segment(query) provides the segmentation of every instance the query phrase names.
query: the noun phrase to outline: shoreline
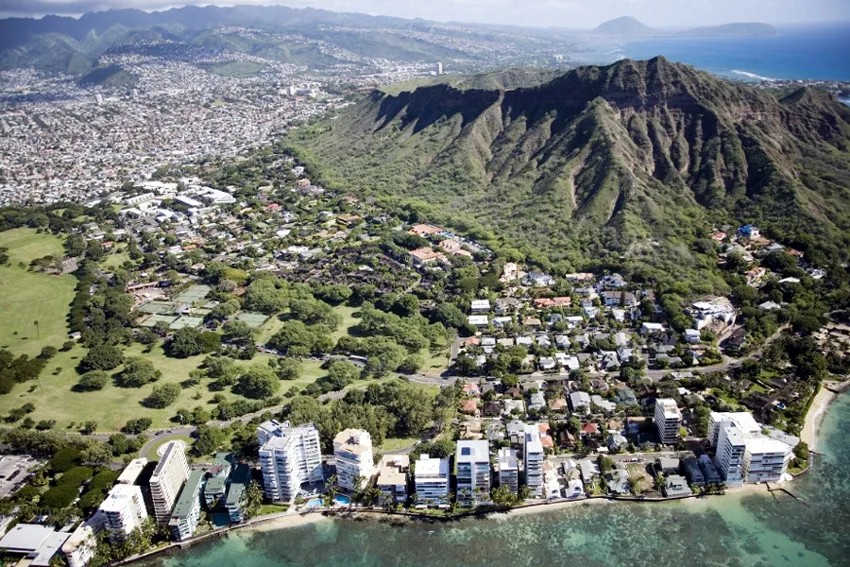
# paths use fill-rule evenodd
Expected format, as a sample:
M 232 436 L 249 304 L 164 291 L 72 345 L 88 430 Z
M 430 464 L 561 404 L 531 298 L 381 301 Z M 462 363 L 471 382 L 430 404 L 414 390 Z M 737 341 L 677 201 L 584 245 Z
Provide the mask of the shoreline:
M 453 517 L 444 517 L 402 512 L 389 513 L 379 509 L 324 509 L 301 513 L 293 511 L 253 519 L 246 523 L 211 532 L 198 537 L 121 561 L 115 565 L 128 565 L 159 556 L 186 550 L 205 541 L 247 532 L 268 532 L 337 520 L 367 520 L 389 522 L 399 525 L 434 522 L 453 522 L 475 517 L 487 517 L 492 519 L 508 521 L 512 518 L 557 511 L 576 506 L 591 506 L 627 504 L 643 504 L 683 502 L 702 502 L 709 497 L 693 495 L 680 498 L 651 499 L 598 497 L 534 503 L 505 510 L 466 514 Z M 822 383 L 806 414 L 804 427 L 799 438 L 808 444 L 810 452 L 815 453 L 822 422 L 830 406 L 840 395 L 829 388 L 836 388 L 842 392 L 850 386 L 850 380 L 841 383 L 833 382 Z M 716 495 L 722 498 L 726 496 L 767 495 L 772 493 L 768 485 L 762 483 L 727 489 L 724 494 Z
M 839 388 L 845 386 L 850 381 L 841 383 L 831 382 L 822 382 L 811 403 L 804 419 L 804 426 L 800 434 L 800 439 L 807 444 L 810 452 L 816 452 L 819 434 L 822 423 L 831 404 L 838 398 L 839 394 L 830 389 L 830 386 Z

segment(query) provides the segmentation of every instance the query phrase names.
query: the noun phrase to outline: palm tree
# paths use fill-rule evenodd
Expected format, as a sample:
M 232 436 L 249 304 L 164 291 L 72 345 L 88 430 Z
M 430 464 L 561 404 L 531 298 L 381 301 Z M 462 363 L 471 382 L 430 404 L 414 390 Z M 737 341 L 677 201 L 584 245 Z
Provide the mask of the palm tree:
M 325 493 L 323 497 L 323 503 L 326 507 L 330 507 L 333 505 L 335 498 L 338 493 L 337 486 L 337 479 L 336 475 L 333 475 L 325 481 Z
M 40 330 L 39 321 L 35 319 L 34 324 L 37 330 L 37 338 L 40 339 Z

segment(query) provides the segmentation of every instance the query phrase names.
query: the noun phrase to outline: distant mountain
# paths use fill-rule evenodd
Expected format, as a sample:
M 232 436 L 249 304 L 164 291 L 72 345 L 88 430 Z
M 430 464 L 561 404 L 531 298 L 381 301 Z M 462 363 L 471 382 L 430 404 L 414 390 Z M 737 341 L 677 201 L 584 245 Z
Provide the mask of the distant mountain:
M 657 35 L 659 32 L 644 24 L 635 18 L 624 16 L 603 23 L 593 30 L 594 34 L 599 35 L 629 37 L 634 36 L 640 36 Z
M 778 35 L 778 31 L 772 25 L 761 23 L 731 23 L 723 25 L 697 28 L 687 31 L 684 35 L 691 37 L 754 37 L 773 36 Z
M 606 67 L 581 67 L 542 85 L 527 88 L 461 90 L 443 83 L 393 95 L 377 91 L 332 118 L 289 135 L 286 141 L 326 183 L 368 195 L 413 204 L 432 218 L 464 227 L 509 247 L 528 245 L 574 263 L 644 258 L 646 264 L 679 273 L 695 266 L 687 244 L 713 222 L 752 222 L 787 233 L 817 233 L 820 240 L 838 242 L 850 229 L 850 109 L 823 92 L 802 88 L 781 99 L 751 86 L 735 84 L 660 57 L 647 61 L 624 60 Z
M 242 6 L 233 7 L 191 6 L 150 13 L 137 10 L 112 10 L 86 14 L 78 18 L 48 16 L 40 19 L 16 18 L 0 20 L 0 69 L 32 66 L 45 71 L 67 73 L 78 76 L 98 71 L 88 79 L 114 78 L 114 73 L 102 71 L 100 58 L 111 53 L 141 53 L 179 60 L 196 60 L 199 54 L 237 53 L 269 60 L 317 68 L 343 63 L 358 66 L 368 65 L 368 59 L 413 62 L 433 62 L 441 60 L 460 60 L 477 63 L 495 55 L 479 46 L 502 46 L 505 51 L 516 54 L 519 63 L 527 46 L 539 47 L 540 43 L 554 44 L 549 32 L 509 31 L 483 26 L 448 25 L 425 21 L 280 6 Z M 502 57 L 501 64 L 512 64 L 511 59 Z

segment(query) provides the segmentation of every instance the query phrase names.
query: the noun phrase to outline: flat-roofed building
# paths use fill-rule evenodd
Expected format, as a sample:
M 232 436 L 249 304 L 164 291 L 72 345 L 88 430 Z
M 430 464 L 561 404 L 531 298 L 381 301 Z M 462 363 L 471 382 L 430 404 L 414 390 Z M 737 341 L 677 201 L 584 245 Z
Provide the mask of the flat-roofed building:
M 143 457 L 131 460 L 125 467 L 116 481 L 117 484 L 136 484 L 137 481 L 148 463 L 148 459 Z
M 498 478 L 500 486 L 507 486 L 514 494 L 518 493 L 519 487 L 519 466 L 517 456 L 513 449 L 506 447 L 501 447 L 498 453 Z
M 708 439 L 716 446 L 715 461 L 717 468 L 727 484 L 731 486 L 739 485 L 745 482 L 777 482 L 786 474 L 788 465 L 793 455 L 792 445 L 762 434 L 762 428 L 748 412 L 712 412 L 710 416 Z
M 192 470 L 175 504 L 168 524 L 172 534 L 172 538 L 176 541 L 184 541 L 194 534 L 201 517 L 201 490 L 205 472 L 201 470 Z
M 679 439 L 679 431 L 682 421 L 682 415 L 674 399 L 660 398 L 656 400 L 654 418 L 654 422 L 660 443 L 666 445 L 675 445 Z
M 104 501 L 100 504 L 99 511 L 103 516 L 105 529 L 109 531 L 110 538 L 114 540 L 124 540 L 131 532 L 140 527 L 148 516 L 141 489 L 138 485 L 119 484 L 112 487 Z
M 23 561 L 19 564 L 37 567 L 48 567 L 70 535 L 68 532 L 59 532 L 50 527 L 34 524 L 21 524 L 14 525 L 0 540 L 0 550 L 11 555 L 23 555 L 28 561 Z
M 334 455 L 336 466 L 337 483 L 340 488 L 352 492 L 360 488 L 359 483 L 365 486 L 370 480 L 373 473 L 373 454 L 371 436 L 367 431 L 356 429 L 347 429 L 337 434 L 334 439 Z
M 523 462 L 525 474 L 525 483 L 528 487 L 533 497 L 542 497 L 544 480 L 543 464 L 545 456 L 543 447 L 540 438 L 539 428 L 535 425 L 526 424 L 524 427 L 523 448 Z
M 382 456 L 379 466 L 376 486 L 381 492 L 384 499 L 391 499 L 392 503 L 401 504 L 407 500 L 408 494 L 407 486 L 408 482 L 409 464 L 410 460 L 408 455 L 404 454 L 400 455 L 387 454 Z
M 185 443 L 181 441 L 170 441 L 159 450 L 160 459 L 150 479 L 149 483 L 155 518 L 158 524 L 167 524 L 170 520 L 172 510 L 180 492 L 189 475 L 189 468 L 185 453 Z
M 264 491 L 267 499 L 273 502 L 290 502 L 297 496 L 303 483 L 321 483 L 324 479 L 322 466 L 319 435 L 317 430 L 313 424 L 304 424 L 292 428 L 288 422 L 279 423 L 273 419 L 262 424 L 257 428 L 258 439 L 260 444 L 259 457 L 263 474 Z
M 448 459 L 433 458 L 423 453 L 415 463 L 414 483 L 417 500 L 417 506 L 424 507 L 448 507 L 448 502 L 450 466 Z
M 486 440 L 474 441 L 462 440 L 457 443 L 455 458 L 455 471 L 457 483 L 457 498 L 459 503 L 470 506 L 476 506 L 482 503 L 490 501 L 491 471 L 489 453 L 489 444 Z
M 64 554 L 69 567 L 86 567 L 95 555 L 97 543 L 96 535 L 103 527 L 103 515 L 98 511 L 87 521 L 79 525 L 77 528 L 64 543 L 61 548 L 62 553 Z

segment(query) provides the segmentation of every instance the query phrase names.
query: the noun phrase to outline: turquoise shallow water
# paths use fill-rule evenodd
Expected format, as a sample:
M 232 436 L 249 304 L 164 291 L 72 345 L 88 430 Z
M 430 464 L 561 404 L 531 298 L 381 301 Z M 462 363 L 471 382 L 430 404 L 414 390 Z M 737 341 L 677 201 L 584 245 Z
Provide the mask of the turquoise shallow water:
M 793 566 L 850 565 L 850 395 L 845 395 L 832 406 L 822 426 L 821 450 L 825 452 L 809 475 L 789 485 L 807 504 L 785 497 L 733 494 L 700 501 L 635 505 L 622 504 L 578 505 L 562 510 L 505 519 L 467 520 L 452 525 L 396 527 L 369 521 L 334 521 L 269 532 L 243 532 L 146 564 L 152 567 L 196 567 L 218 565 L 238 565 L 242 567 L 409 566 L 554 566 L 579 565 L 583 567 L 635 565 L 670 566 Z

